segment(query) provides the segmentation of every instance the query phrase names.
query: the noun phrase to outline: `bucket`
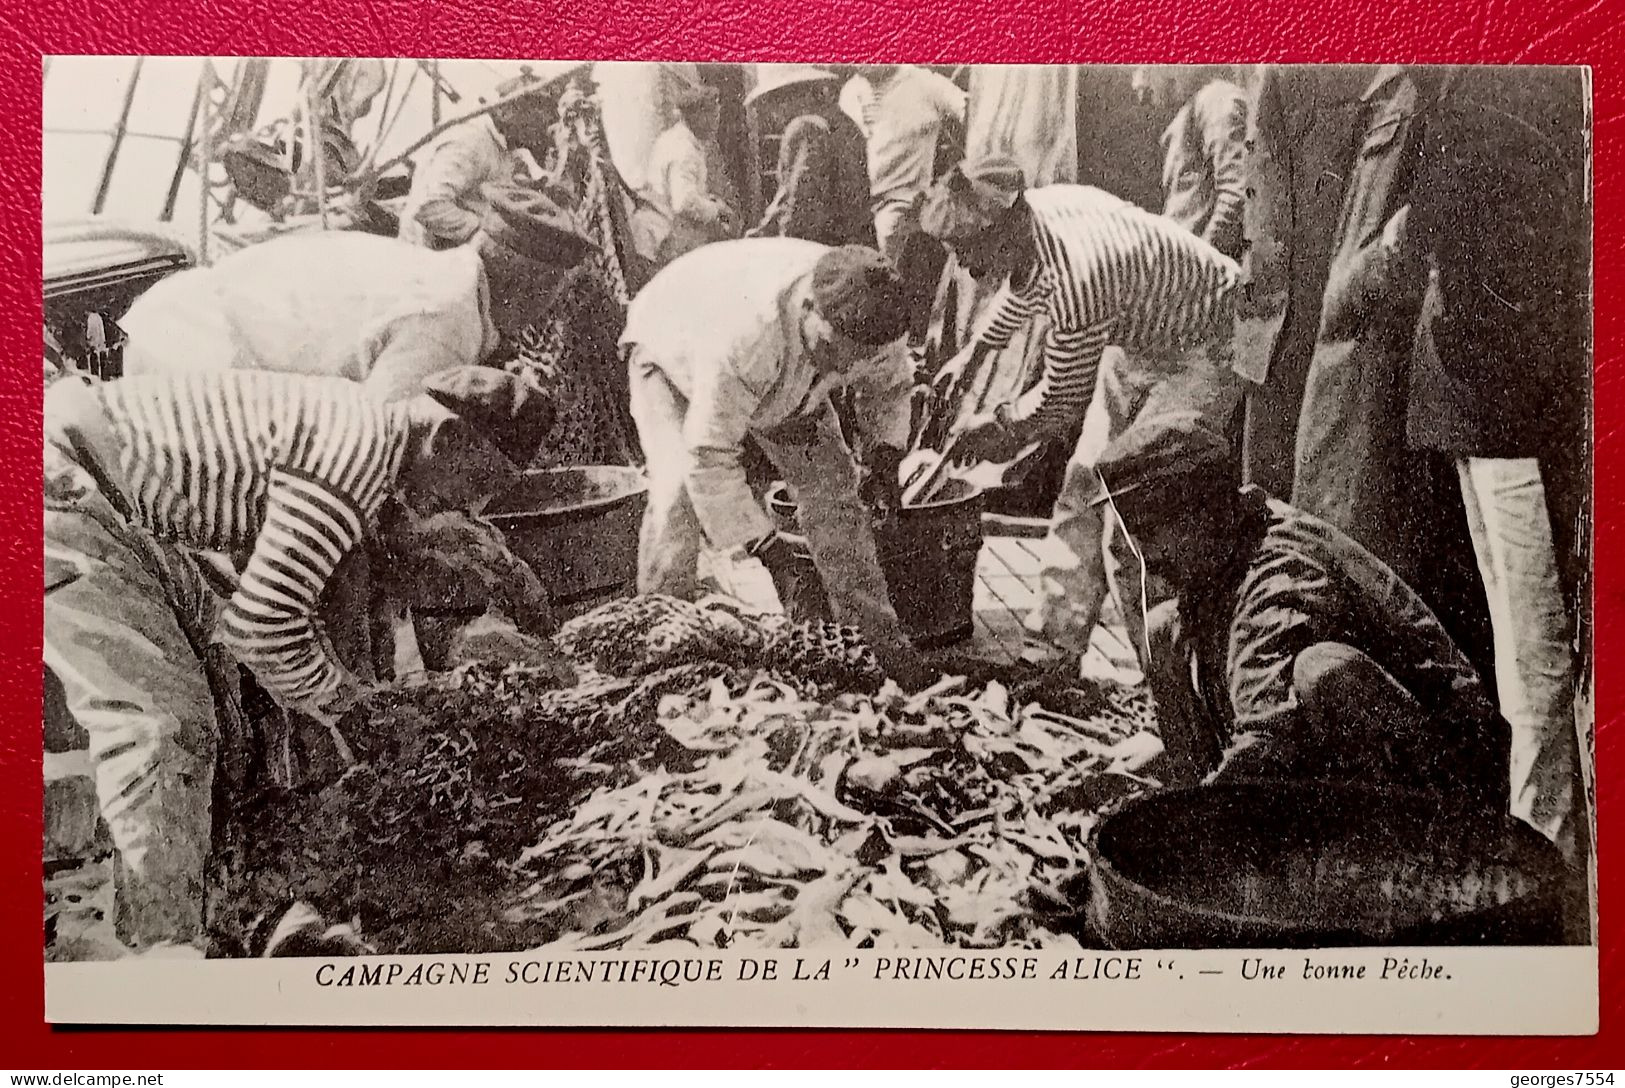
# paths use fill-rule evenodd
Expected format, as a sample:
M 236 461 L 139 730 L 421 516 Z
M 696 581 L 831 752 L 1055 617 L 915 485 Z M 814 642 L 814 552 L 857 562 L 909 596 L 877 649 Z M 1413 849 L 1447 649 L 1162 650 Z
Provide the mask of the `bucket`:
M 1576 879 L 1555 847 L 1528 826 L 1505 815 L 1447 816 L 1428 795 L 1368 786 L 1286 782 L 1214 785 L 1146 794 L 1100 821 L 1092 838 L 1094 861 L 1085 916 L 1088 935 L 1112 948 L 1296 948 L 1373 946 L 1550 945 L 1569 941 L 1564 909 L 1571 909 Z
M 962 481 L 953 481 L 943 495 L 929 503 L 903 509 L 875 526 L 876 547 L 894 607 L 904 631 L 916 645 L 928 649 L 967 640 L 973 633 L 973 607 L 977 560 L 983 540 L 981 519 L 983 503 L 981 494 Z M 785 609 L 794 616 L 805 620 L 830 619 L 831 610 L 786 485 L 777 482 L 768 494 L 767 504 L 774 521 L 791 546 L 786 570 L 770 571 Z
M 497 499 L 486 511 L 486 518 L 503 532 L 515 554 L 529 564 L 548 590 L 556 618 L 561 621 L 586 612 L 606 601 L 632 595 L 636 586 L 638 541 L 648 488 L 640 469 L 620 466 L 579 466 L 527 471 L 518 485 Z

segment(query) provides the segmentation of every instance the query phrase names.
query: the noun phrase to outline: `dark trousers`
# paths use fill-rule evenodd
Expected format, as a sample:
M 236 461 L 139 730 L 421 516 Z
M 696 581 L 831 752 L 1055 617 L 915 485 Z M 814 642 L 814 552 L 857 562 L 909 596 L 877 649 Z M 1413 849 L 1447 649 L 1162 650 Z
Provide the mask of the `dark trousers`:
M 1242 422 L 1242 469 L 1244 482 L 1260 487 L 1272 497 L 1282 501 L 1291 500 L 1294 482 L 1296 438 L 1307 372 L 1305 367 L 1289 367 L 1283 362 L 1280 373 L 1272 375 L 1268 384 L 1248 386 Z
M 1297 721 L 1226 766 L 1223 777 L 1271 777 L 1383 783 L 1439 792 L 1470 806 L 1505 809 L 1510 733 L 1499 717 L 1486 722 L 1443 721 L 1430 714 L 1419 699 L 1367 653 L 1347 644 L 1328 641 L 1311 645 L 1300 653 L 1293 664 L 1292 687 L 1298 709 Z M 1220 721 L 1196 691 L 1188 646 L 1179 629 L 1176 602 L 1168 602 L 1151 611 L 1149 638 L 1153 664 L 1147 672 L 1170 764 L 1170 785 L 1194 784 L 1216 772 L 1230 740 L 1228 722 Z

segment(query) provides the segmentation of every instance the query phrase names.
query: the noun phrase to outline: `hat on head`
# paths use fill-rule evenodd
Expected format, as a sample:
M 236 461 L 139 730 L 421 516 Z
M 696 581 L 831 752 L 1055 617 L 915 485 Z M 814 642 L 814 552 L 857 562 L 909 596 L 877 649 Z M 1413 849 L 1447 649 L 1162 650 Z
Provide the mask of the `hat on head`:
M 1228 442 L 1193 410 L 1157 416 L 1133 425 L 1109 444 L 1094 467 L 1105 487 L 1090 504 L 1131 500 L 1137 509 L 1155 509 L 1177 514 L 1236 486 L 1236 462 Z
M 424 393 L 460 418 L 517 465 L 527 465 L 554 424 L 555 412 L 553 402 L 541 388 L 526 378 L 491 367 L 469 366 L 450 369 L 433 376 L 424 383 Z
M 890 343 L 903 335 L 908 328 L 908 312 L 901 279 L 892 264 L 877 251 L 863 246 L 849 245 L 830 250 L 819 259 L 812 272 L 811 297 L 818 311 L 842 335 L 864 345 L 878 346 Z
M 527 189 L 490 187 L 485 192 L 489 207 L 482 223 L 482 229 L 493 241 L 518 255 L 537 262 L 566 268 L 576 266 L 587 254 L 593 245 L 577 228 L 572 218 L 544 195 Z
M 758 64 L 755 69 L 757 78 L 756 85 L 745 95 L 744 104 L 749 107 L 762 97 L 786 87 L 823 82 L 834 83 L 838 78 L 831 72 L 813 65 L 801 64 Z
M 673 87 L 669 95 L 669 101 L 672 108 L 681 111 L 717 103 L 719 96 L 716 88 L 703 84 L 680 83 Z
M 996 225 L 1015 205 L 1027 187 L 1024 171 L 1014 160 L 1003 156 L 994 156 L 955 166 L 933 185 L 926 196 L 921 211 L 921 227 L 927 233 L 943 241 L 950 242 L 981 233 Z
M 506 98 L 524 90 L 540 90 L 544 85 L 542 80 L 528 67 L 523 67 L 518 75 L 509 78 L 498 83 L 496 87 L 496 92 L 499 97 Z

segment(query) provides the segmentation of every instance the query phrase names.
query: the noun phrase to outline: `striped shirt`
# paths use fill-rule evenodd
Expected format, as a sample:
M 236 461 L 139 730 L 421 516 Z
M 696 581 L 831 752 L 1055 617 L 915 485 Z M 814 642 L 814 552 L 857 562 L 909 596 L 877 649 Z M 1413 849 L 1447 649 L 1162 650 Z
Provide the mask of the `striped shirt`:
M 1238 265 L 1175 223 L 1089 186 L 1054 185 L 1026 191 L 1037 258 L 1037 270 L 1025 287 L 1001 286 L 975 339 L 986 348 L 1002 349 L 1036 312 L 1048 316 L 1041 379 L 1018 402 L 1010 417 L 1014 423 L 1042 431 L 1056 432 L 1082 419 L 1093 395 L 1100 359 L 1106 345 L 1116 345 L 1134 354 L 1175 355 L 1229 337 Z
M 1200 88 L 1177 114 L 1161 138 L 1164 154 L 1163 183 L 1165 198 L 1163 214 L 1229 255 L 1238 251 L 1242 214 L 1246 199 L 1245 159 L 1246 155 L 1246 99 L 1243 90 L 1228 81 L 1215 80 Z
M 330 653 L 313 619 L 321 596 L 340 560 L 363 540 L 400 471 L 409 434 L 404 407 L 379 405 L 357 384 L 346 380 L 241 371 L 169 378 L 127 378 L 101 386 L 101 395 L 117 445 L 120 480 L 133 517 L 158 537 L 203 550 L 248 553 L 222 621 L 222 637 L 274 697 L 297 710 L 319 710 L 353 682 Z

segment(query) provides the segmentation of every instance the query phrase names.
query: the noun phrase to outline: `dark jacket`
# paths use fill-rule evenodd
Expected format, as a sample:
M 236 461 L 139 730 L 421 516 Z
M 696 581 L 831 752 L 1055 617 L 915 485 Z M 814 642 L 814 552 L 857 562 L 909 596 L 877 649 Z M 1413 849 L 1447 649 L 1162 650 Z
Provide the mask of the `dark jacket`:
M 1411 352 L 1426 270 L 1402 248 L 1392 250 L 1381 243 L 1384 231 L 1409 200 L 1422 135 L 1415 85 L 1398 66 L 1384 66 L 1362 94 L 1350 152 L 1351 167 L 1333 243 L 1319 325 L 1298 426 L 1292 504 L 1355 536 L 1360 543 L 1410 578 L 1417 573 L 1410 545 L 1418 537 L 1407 515 L 1419 507 L 1407 499 L 1407 480 L 1416 472 L 1415 456 L 1404 439 Z
M 777 167 L 778 186 L 757 232 L 763 235 L 801 238 L 832 246 L 876 244 L 873 220 L 869 210 L 869 185 L 865 141 L 858 127 L 832 102 L 821 109 L 795 117 L 781 134 Z
M 1262 65 L 1253 77 L 1248 112 L 1247 202 L 1244 211 L 1243 286 L 1235 370 L 1256 385 L 1306 370 L 1318 325 L 1319 310 L 1361 104 L 1360 97 L 1374 70 L 1368 67 Z
M 1434 268 L 1418 338 L 1407 431 L 1413 445 L 1459 456 L 1564 458 L 1585 445 L 1584 415 L 1590 396 L 1590 199 L 1586 152 L 1588 108 L 1584 73 L 1575 67 L 1460 67 L 1421 77 L 1437 84 L 1426 101 L 1428 136 L 1413 195 L 1412 232 Z

